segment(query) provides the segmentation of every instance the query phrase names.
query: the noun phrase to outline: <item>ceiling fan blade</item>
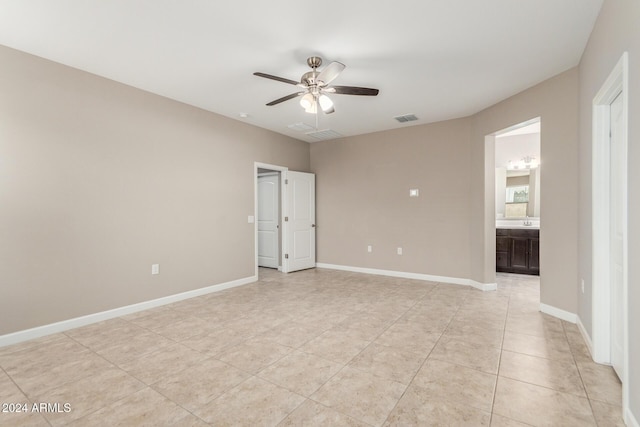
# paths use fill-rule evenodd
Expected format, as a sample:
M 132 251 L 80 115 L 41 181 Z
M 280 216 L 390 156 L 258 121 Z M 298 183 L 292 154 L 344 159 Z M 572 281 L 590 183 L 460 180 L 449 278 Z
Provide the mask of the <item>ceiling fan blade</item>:
M 284 78 L 268 74 L 259 72 L 255 72 L 254 75 L 257 76 L 282 82 L 294 85 L 298 85 L 301 83 L 299 82 Z
M 270 102 L 265 105 L 269 106 L 272 106 L 302 95 L 306 92 L 297 92 L 299 93 L 294 93 L 275 100 Z
M 378 89 L 358 87 L 348 86 L 331 86 L 333 87 L 323 89 L 325 91 L 331 93 L 351 95 L 374 96 L 378 95 L 379 91 Z
M 324 68 L 319 74 L 316 78 L 316 81 L 322 81 L 326 86 L 332 81 L 344 70 L 346 66 L 339 62 L 334 61 Z

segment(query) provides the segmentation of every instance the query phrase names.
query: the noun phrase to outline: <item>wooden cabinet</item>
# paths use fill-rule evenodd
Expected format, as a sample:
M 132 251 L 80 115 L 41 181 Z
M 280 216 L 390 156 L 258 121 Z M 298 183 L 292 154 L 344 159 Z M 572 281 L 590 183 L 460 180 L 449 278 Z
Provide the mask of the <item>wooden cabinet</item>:
M 496 229 L 496 271 L 522 274 L 539 275 L 539 230 L 533 229 Z

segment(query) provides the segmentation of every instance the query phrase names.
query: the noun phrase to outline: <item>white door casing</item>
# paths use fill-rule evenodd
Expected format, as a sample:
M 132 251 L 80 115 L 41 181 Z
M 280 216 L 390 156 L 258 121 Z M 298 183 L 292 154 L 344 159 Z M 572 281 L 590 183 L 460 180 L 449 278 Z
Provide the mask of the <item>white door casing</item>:
M 283 224 L 287 229 L 285 256 L 283 260 L 286 273 L 315 267 L 316 262 L 315 251 L 315 175 L 310 173 L 288 171 L 285 183 L 286 201 L 286 219 Z
M 632 417 L 629 407 L 629 361 L 628 271 L 628 206 L 627 195 L 628 181 L 627 166 L 629 110 L 629 55 L 625 51 L 593 100 L 592 147 L 592 293 L 591 301 L 592 313 L 591 321 L 593 358 L 596 363 L 620 365 L 616 370 L 622 382 L 622 411 L 625 422 L 628 426 Z M 614 354 L 620 351 L 613 349 L 621 344 L 622 363 L 613 360 Z M 614 208 L 613 204 L 619 204 L 620 208 Z M 620 105 L 621 113 L 615 112 Z M 619 184 L 613 184 L 612 180 L 617 180 Z M 613 244 L 620 246 L 613 250 Z M 619 282 L 614 284 L 613 276 Z M 619 124 L 611 122 L 619 119 Z M 618 188 L 612 193 L 614 185 Z M 617 322 L 621 327 L 613 326 Z M 620 236 L 613 237 L 614 232 Z M 620 256 L 613 252 L 621 252 Z M 612 145 L 613 132 L 615 137 Z M 622 102 L 616 106 L 616 101 Z
M 267 175 L 258 176 L 258 202 L 257 213 L 258 241 L 258 265 L 262 267 L 279 268 L 279 204 L 280 200 L 279 195 L 279 173 L 275 173 Z
M 622 133 L 622 96 L 618 95 L 611 104 L 610 109 L 610 214 L 610 273 L 611 295 L 611 364 L 619 377 L 623 379 L 623 303 L 623 281 L 624 271 L 623 248 L 623 238 L 625 231 L 625 227 L 623 211 L 623 182 L 624 178 L 622 165 L 626 161 L 620 140 Z

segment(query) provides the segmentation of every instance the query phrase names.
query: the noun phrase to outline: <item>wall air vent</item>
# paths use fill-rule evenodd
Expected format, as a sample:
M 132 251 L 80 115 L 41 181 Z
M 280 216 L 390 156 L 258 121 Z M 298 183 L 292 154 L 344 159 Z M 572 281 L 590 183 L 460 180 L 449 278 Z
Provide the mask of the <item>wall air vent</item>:
M 327 130 L 321 130 L 312 132 L 308 132 L 305 134 L 319 140 L 329 140 L 339 138 L 344 136 L 335 131 L 330 129 L 325 129 Z
M 407 115 L 403 115 L 394 117 L 394 119 L 401 123 L 402 123 L 419 120 L 418 119 L 414 114 L 405 114 Z
M 305 123 L 301 122 L 297 123 L 286 126 L 290 129 L 302 132 L 306 132 L 310 131 L 314 129 L 314 127 Z

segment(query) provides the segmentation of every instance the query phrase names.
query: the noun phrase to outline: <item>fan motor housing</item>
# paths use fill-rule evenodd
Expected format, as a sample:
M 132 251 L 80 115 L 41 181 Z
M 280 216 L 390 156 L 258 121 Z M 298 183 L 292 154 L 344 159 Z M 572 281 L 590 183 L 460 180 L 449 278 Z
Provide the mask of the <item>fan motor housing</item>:
M 306 72 L 301 78 L 301 83 L 306 85 L 310 87 L 315 85 L 317 84 L 316 79 L 316 75 L 315 71 L 309 71 L 311 72 Z
M 307 59 L 307 63 L 309 67 L 313 68 L 314 70 L 320 66 L 321 66 L 322 62 L 322 60 L 321 58 L 316 56 L 312 56 Z

